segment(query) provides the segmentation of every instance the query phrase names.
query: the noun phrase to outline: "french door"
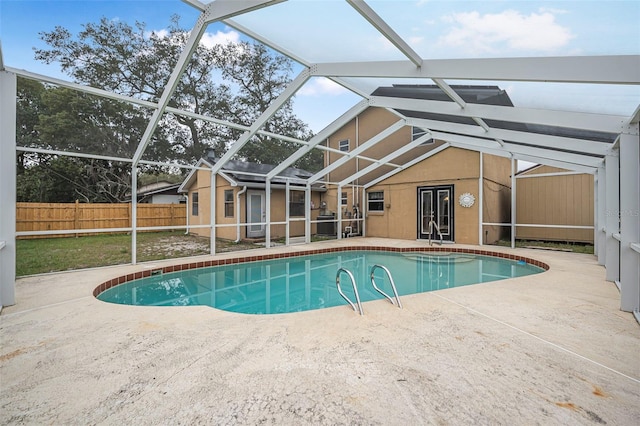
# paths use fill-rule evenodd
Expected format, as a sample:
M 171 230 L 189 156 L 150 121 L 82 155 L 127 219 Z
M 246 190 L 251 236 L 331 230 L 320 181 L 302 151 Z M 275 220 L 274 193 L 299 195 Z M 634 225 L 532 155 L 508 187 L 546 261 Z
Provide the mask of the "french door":
M 418 239 L 425 239 L 440 240 L 441 236 L 443 241 L 454 241 L 454 224 L 453 205 L 454 189 L 453 185 L 443 185 L 445 186 L 418 187 Z

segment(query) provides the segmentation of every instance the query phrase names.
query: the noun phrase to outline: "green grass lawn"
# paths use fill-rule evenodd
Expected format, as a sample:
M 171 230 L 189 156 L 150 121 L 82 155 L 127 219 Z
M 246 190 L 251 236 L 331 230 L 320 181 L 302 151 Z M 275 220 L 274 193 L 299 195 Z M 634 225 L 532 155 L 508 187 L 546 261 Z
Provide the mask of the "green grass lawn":
M 100 235 L 79 237 L 17 240 L 16 263 L 16 272 L 17 276 L 122 264 L 131 263 L 131 235 L 121 235 Z M 185 234 L 181 232 L 159 232 L 155 233 L 140 233 L 137 237 L 138 246 L 136 259 L 140 262 L 205 254 L 209 253 L 209 239 Z M 247 249 L 257 247 L 252 244 L 217 241 L 217 252 L 223 252 Z

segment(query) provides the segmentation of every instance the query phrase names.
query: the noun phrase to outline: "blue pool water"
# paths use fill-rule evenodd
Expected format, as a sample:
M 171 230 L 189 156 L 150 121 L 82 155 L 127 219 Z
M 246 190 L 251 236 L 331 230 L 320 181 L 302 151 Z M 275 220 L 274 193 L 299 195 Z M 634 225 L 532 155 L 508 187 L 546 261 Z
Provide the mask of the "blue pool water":
M 347 304 L 336 289 L 336 273 L 341 266 L 354 274 L 361 302 L 384 298 L 372 288 L 370 274 L 371 267 L 376 264 L 387 266 L 390 271 L 400 296 L 540 273 L 543 269 L 526 263 L 498 258 L 465 254 L 445 254 L 400 253 L 371 251 L 352 251 L 348 252 L 305 256 L 196 269 L 147 277 L 115 286 L 99 294 L 98 299 L 107 302 L 133 305 L 166 306 L 208 305 L 219 309 L 241 313 L 258 314 L 286 313 L 324 308 Z M 376 268 L 375 283 L 388 294 L 393 295 L 388 279 L 382 269 Z M 355 300 L 350 280 L 344 272 L 341 276 L 341 285 L 344 292 L 350 299 Z

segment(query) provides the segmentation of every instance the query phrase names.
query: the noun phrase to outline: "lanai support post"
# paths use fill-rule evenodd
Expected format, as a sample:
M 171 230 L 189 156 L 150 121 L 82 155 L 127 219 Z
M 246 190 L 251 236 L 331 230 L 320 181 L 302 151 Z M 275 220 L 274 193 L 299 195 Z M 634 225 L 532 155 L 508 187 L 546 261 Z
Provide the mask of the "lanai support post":
M 266 203 L 265 222 L 266 220 L 265 229 L 265 247 L 270 249 L 271 243 L 271 180 L 267 178 L 265 188 Z
M 594 238 L 595 252 L 597 255 L 598 262 L 601 266 L 606 264 L 606 171 L 604 166 L 600 166 L 594 178 L 595 190 L 594 198 L 595 202 L 594 209 Z
M 0 127 L 0 168 L 2 175 L 0 182 L 0 200 L 2 200 L 2 208 L 0 208 L 0 311 L 5 306 L 15 305 L 16 248 L 16 119 L 17 79 L 16 74 L 5 71 L 0 71 Z
M 361 187 L 361 189 L 362 201 L 360 210 L 361 222 L 361 227 L 362 231 L 361 235 L 362 237 L 366 237 L 366 216 L 367 214 L 368 206 L 366 202 L 366 191 L 364 187 Z
M 615 151 L 605 157 L 605 183 L 606 187 L 605 196 L 605 210 L 606 219 L 605 226 L 606 230 L 605 241 L 607 255 L 605 259 L 606 276 L 606 280 L 614 282 L 619 280 L 619 270 L 620 242 L 615 239 L 614 234 L 619 234 L 619 213 L 620 209 L 619 184 L 620 180 L 619 175 L 619 153 Z
M 483 183 L 484 179 L 483 166 L 483 153 L 479 151 L 479 168 L 478 191 L 478 205 L 477 203 L 478 211 L 478 245 L 483 246 Z
M 305 243 L 311 243 L 311 184 L 307 184 L 305 188 Z
M 137 174 L 138 168 L 134 163 L 131 170 L 131 213 L 130 217 L 131 223 L 131 249 L 132 253 L 131 256 L 131 260 L 133 265 L 137 264 Z
M 516 160 L 512 155 L 511 160 L 511 249 L 515 248 L 516 230 Z
M 215 256 L 216 252 L 216 201 L 217 195 L 216 180 L 217 173 L 214 173 L 212 169 L 210 172 L 210 254 Z
M 632 249 L 632 244 L 640 244 L 640 141 L 637 134 L 638 124 L 635 123 L 636 135 L 621 134 L 620 139 L 620 276 L 621 310 L 629 312 L 640 312 L 640 253 Z
M 285 185 L 285 245 L 288 246 L 290 245 L 290 181 L 291 180 L 287 179 Z
M 342 199 L 341 195 L 342 191 L 342 186 L 338 185 L 337 192 L 337 220 L 336 227 L 337 239 L 342 239 L 342 203 L 341 205 Z M 355 199 L 354 202 L 355 204 Z

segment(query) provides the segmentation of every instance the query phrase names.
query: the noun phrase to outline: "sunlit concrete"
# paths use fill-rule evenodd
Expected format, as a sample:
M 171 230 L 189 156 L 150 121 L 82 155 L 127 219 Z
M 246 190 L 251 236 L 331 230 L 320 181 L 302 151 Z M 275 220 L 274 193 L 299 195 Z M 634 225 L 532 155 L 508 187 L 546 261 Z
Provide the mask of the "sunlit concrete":
M 619 311 L 620 296 L 593 255 L 518 249 L 514 252 L 549 263 L 551 270 L 538 275 L 403 297 L 402 311 L 381 300 L 364 304 L 365 316 L 356 315 L 348 306 L 291 314 L 259 316 L 230 313 L 207 307 L 131 307 L 99 302 L 91 294 L 95 286 L 109 278 L 166 263 L 162 262 L 21 278 L 16 285 L 17 304 L 3 309 L 0 318 L 0 423 L 57 424 L 435 424 L 638 424 L 640 420 L 640 329 L 632 314 Z M 358 238 L 320 243 L 316 246 L 359 244 L 394 246 L 421 246 L 423 242 Z M 270 250 L 307 250 L 307 245 Z

